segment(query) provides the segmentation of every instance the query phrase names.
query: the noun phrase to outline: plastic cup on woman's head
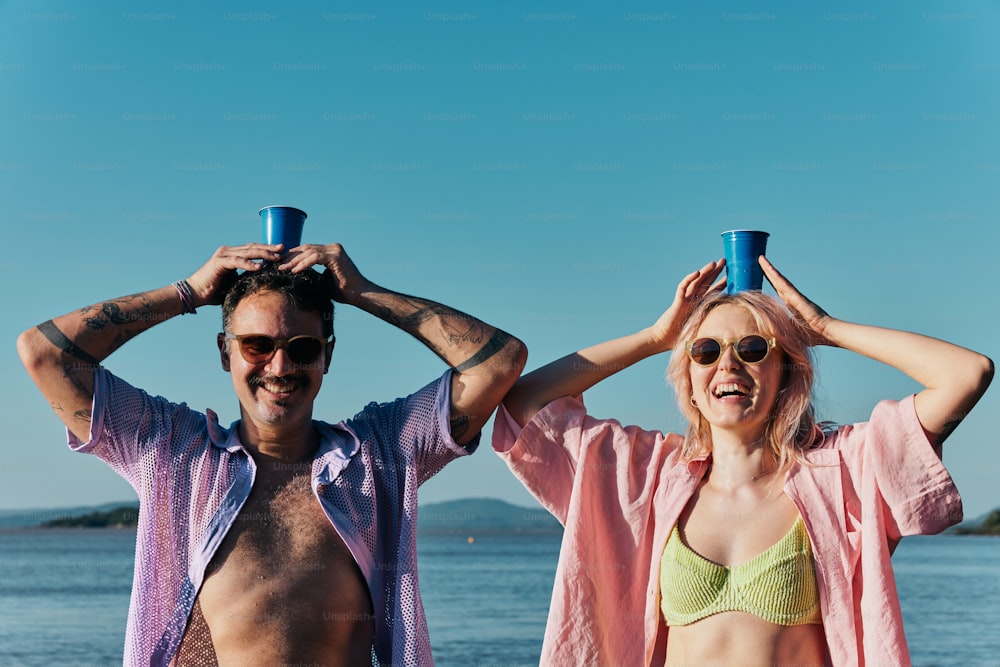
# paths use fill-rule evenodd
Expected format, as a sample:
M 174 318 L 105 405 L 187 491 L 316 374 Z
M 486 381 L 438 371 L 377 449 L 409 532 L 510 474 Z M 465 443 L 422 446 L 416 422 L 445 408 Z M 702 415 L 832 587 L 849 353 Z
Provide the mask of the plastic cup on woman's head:
M 263 244 L 283 244 L 283 252 L 287 253 L 291 249 L 300 245 L 303 227 L 307 214 L 300 209 L 288 206 L 268 206 L 259 210 L 259 214 L 262 220 Z
M 744 291 L 762 291 L 764 275 L 759 263 L 758 258 L 765 253 L 766 246 L 769 233 L 763 231 L 749 230 L 731 230 L 722 233 L 726 266 L 727 293 L 731 294 Z

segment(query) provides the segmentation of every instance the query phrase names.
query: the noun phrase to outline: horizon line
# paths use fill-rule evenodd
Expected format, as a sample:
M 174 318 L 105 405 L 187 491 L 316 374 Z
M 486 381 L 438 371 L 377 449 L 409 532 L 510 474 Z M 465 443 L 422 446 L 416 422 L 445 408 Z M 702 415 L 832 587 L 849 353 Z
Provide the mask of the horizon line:
M 42 507 L 37 506 L 19 507 L 0 507 L 0 513 L 27 512 L 50 512 L 62 510 L 92 508 L 111 506 L 132 506 L 140 504 L 138 498 L 129 500 L 112 500 L 100 502 L 71 505 L 66 504 Z M 423 502 L 418 500 L 418 508 L 422 506 L 473 500 L 487 500 L 499 502 L 515 507 L 527 509 L 536 509 L 545 511 L 541 505 L 534 507 L 516 503 L 494 496 L 468 496 L 455 498 Z

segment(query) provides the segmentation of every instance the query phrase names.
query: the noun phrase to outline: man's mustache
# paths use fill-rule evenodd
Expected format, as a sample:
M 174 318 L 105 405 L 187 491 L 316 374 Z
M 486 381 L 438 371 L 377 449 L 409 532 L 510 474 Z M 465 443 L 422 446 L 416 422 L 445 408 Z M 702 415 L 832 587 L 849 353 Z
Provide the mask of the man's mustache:
M 299 388 L 305 386 L 306 382 L 304 379 L 288 377 L 262 376 L 252 376 L 248 381 L 251 386 L 257 387 L 261 387 L 266 384 L 268 385 L 281 387 L 287 389 Z

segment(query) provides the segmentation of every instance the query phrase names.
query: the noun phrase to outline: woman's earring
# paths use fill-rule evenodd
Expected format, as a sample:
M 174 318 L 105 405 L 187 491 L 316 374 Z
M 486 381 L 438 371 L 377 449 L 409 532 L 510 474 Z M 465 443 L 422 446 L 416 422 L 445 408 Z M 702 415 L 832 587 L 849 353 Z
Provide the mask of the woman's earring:
M 698 406 L 693 395 L 690 398 L 690 402 L 691 406 L 697 408 Z

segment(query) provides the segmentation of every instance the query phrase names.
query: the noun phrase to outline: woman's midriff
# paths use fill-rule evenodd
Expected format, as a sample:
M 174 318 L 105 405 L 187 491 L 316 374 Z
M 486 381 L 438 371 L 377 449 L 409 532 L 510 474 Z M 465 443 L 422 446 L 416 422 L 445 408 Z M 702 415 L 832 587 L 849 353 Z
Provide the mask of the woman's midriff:
M 685 626 L 675 626 L 668 629 L 666 667 L 676 667 L 696 665 L 739 665 L 743 667 L 772 667 L 776 665 L 794 665 L 798 667 L 826 667 L 830 664 L 822 625 L 814 624 L 787 626 L 776 625 L 744 612 L 724 612 Z

